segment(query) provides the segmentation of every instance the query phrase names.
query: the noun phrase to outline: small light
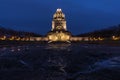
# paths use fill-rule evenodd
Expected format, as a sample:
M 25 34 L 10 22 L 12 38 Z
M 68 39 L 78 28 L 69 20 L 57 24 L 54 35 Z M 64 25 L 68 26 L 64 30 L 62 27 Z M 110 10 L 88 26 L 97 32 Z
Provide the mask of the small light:
M 57 9 L 57 12 L 63 11 L 60 9 L 61 8 Z

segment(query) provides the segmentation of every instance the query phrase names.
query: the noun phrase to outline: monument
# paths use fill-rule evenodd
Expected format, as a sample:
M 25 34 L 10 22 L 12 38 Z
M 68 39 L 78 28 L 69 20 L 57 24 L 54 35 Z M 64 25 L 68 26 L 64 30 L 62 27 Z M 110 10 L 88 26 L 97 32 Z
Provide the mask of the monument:
M 57 41 L 61 42 L 65 41 L 63 42 L 70 42 L 71 33 L 68 31 L 67 32 L 67 27 L 66 22 L 65 15 L 62 11 L 61 9 L 57 9 L 54 15 L 53 14 L 52 27 L 51 31 L 49 31 L 47 35 L 49 43 L 50 42 L 57 42 Z
M 70 42 L 85 41 L 89 41 L 89 37 L 84 37 L 74 36 L 71 34 L 72 33 L 68 31 L 67 28 L 66 20 L 65 15 L 62 11 L 62 9 L 58 8 L 53 16 L 52 24 L 52 28 L 51 29 L 45 36 L 39 37 L 30 37 L 30 41 L 44 41 L 49 43 L 54 42 L 69 42 L 70 44 Z

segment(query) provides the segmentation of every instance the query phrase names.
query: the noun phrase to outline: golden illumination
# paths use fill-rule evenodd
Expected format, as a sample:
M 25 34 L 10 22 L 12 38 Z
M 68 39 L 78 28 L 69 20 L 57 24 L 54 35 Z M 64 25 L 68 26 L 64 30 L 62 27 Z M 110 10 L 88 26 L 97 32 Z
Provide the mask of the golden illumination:
M 52 41 L 69 41 L 70 37 L 70 36 L 66 34 L 61 32 L 62 33 L 54 33 L 50 35 L 48 35 L 49 40 Z
M 61 29 L 66 31 L 67 30 L 66 25 L 65 15 L 62 11 L 62 9 L 57 9 L 54 15 L 53 15 L 52 28 L 51 30 L 53 31 L 56 30 L 60 30 Z
M 16 38 L 17 41 L 21 40 L 20 39 L 20 37 Z
M 115 36 L 112 36 L 112 39 L 115 40 L 119 40 L 120 38 Z
M 29 41 L 29 38 L 25 38 L 25 41 Z
M 93 38 L 94 42 L 95 41 L 99 40 L 97 38 Z
M 9 40 L 14 40 L 15 38 L 13 35 L 10 39 L 9 37 Z
M 47 34 L 48 40 L 49 42 L 60 41 L 64 41 L 69 42 L 70 40 L 71 33 L 67 31 L 66 24 L 65 16 L 63 12 L 62 13 L 62 9 L 57 9 L 54 15 L 53 16 L 52 27 L 51 31 Z
M 92 38 L 90 38 L 90 41 L 94 41 L 94 39 Z
M 0 38 L 0 40 L 6 40 L 6 36 L 4 36 Z
M 97 39 L 101 41 L 105 39 L 100 37 Z
M 25 41 L 25 38 L 21 38 L 21 41 Z

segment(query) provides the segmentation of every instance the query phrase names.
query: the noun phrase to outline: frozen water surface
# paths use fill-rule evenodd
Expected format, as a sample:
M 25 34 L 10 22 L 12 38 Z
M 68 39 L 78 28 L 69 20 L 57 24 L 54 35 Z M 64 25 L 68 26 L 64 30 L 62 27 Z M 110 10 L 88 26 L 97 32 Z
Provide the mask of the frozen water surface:
M 116 47 L 100 45 L 86 44 L 80 44 L 76 43 L 72 44 L 67 44 L 63 43 L 59 44 L 55 43 L 57 44 L 40 44 L 36 45 L 36 44 L 31 45 L 13 46 L 6 47 L 5 45 L 0 46 L 0 80 L 120 80 L 120 47 Z

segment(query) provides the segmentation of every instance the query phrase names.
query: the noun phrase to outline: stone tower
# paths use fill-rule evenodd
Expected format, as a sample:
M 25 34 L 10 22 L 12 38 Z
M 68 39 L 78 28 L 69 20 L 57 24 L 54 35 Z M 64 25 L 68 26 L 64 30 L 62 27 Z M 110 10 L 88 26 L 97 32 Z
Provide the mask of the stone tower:
M 68 30 L 67 32 L 66 22 L 65 15 L 62 11 L 61 9 L 57 9 L 54 15 L 53 14 L 52 27 L 51 31 L 49 31 L 47 35 L 49 42 L 58 42 L 56 41 L 65 42 L 69 42 L 70 40 L 71 34 Z
M 61 9 L 57 9 L 54 15 L 53 15 L 52 28 L 51 30 L 54 31 L 66 31 L 67 30 L 66 25 L 65 15 L 62 11 Z

